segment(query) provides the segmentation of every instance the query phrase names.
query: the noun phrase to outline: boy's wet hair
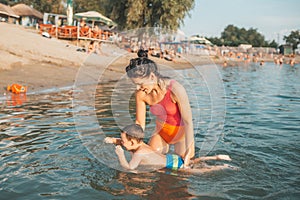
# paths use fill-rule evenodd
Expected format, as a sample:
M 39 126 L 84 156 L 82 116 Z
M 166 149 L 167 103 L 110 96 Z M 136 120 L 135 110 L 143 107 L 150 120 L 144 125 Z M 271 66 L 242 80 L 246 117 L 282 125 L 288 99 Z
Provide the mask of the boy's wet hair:
M 133 124 L 125 126 L 122 130 L 123 133 L 127 133 L 126 134 L 127 139 L 135 139 L 139 142 L 143 140 L 144 138 L 144 132 L 141 126 L 137 124 Z

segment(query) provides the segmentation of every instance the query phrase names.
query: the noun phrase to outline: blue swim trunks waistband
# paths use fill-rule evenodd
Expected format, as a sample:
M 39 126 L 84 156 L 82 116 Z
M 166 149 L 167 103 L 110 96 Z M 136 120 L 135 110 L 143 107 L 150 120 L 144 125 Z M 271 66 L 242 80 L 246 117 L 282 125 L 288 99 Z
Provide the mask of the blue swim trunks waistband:
M 182 158 L 180 156 L 173 154 L 167 154 L 166 157 L 166 168 L 170 169 L 177 170 L 181 168 L 184 162 Z

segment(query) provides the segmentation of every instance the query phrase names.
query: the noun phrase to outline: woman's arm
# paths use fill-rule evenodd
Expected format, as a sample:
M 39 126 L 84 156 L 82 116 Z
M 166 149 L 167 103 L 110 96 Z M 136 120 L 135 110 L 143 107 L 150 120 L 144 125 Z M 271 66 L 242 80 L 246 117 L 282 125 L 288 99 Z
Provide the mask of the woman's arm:
M 146 104 L 144 100 L 143 99 L 144 92 L 140 91 L 137 91 L 136 94 L 136 124 L 142 125 L 140 126 L 142 127 L 144 131 L 145 130 L 146 112 Z
M 179 107 L 182 119 L 184 123 L 185 139 L 186 147 L 186 151 L 184 159 L 185 163 L 185 166 L 188 166 L 191 158 L 194 156 L 195 145 L 194 142 L 194 134 L 192 118 L 192 113 L 190 105 L 188 96 L 185 89 L 180 83 L 176 82 L 174 82 L 172 86 L 173 99 L 176 101 Z
M 231 161 L 231 159 L 229 155 L 227 155 L 219 154 L 221 155 L 211 156 L 200 157 L 193 160 L 193 163 L 202 162 L 200 161 L 215 160 L 224 160 Z

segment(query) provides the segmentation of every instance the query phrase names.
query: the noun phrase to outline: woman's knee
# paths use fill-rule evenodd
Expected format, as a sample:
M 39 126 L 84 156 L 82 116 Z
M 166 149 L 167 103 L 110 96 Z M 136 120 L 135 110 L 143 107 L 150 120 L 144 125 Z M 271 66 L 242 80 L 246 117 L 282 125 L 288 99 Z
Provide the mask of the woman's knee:
M 188 148 L 187 148 L 184 140 L 183 140 L 179 142 L 175 144 L 174 143 L 174 147 L 175 153 L 183 157 L 185 157 Z M 196 149 L 192 148 L 191 147 L 190 158 L 193 158 L 195 155 L 195 150 Z

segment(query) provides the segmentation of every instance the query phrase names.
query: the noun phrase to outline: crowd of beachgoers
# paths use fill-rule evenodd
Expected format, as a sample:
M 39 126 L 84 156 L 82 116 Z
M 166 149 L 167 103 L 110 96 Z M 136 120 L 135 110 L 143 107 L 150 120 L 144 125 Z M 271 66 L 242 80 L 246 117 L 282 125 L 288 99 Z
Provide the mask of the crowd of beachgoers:
M 101 40 L 92 42 L 83 40 L 79 42 L 54 38 L 46 38 L 41 36 L 37 30 L 25 28 L 17 25 L 5 23 L 0 23 L 1 38 L 0 39 L 0 52 L 2 55 L 0 58 L 0 84 L 3 86 L 13 83 L 19 83 L 30 86 L 29 89 L 39 88 L 39 89 L 72 84 L 76 75 L 76 71 L 81 65 L 89 54 L 93 53 L 100 54 L 107 56 L 103 50 L 106 45 L 112 45 L 112 43 L 103 44 Z M 281 55 L 275 49 L 265 48 L 253 48 L 243 49 L 239 47 L 221 47 L 185 42 L 156 42 L 140 42 L 129 37 L 119 35 L 116 48 L 120 47 L 124 49 L 129 53 L 127 58 L 123 58 L 112 64 L 115 69 L 124 72 L 119 68 L 128 64 L 130 58 L 136 56 L 136 52 L 140 49 L 148 50 L 149 57 L 159 64 L 169 65 L 175 69 L 181 69 L 191 67 L 190 59 L 196 57 L 197 63 L 192 63 L 199 65 L 210 63 L 214 63 L 225 66 L 237 66 L 249 63 L 257 63 L 262 64 L 265 62 L 273 62 L 277 64 L 288 64 L 292 66 L 300 62 L 300 55 Z M 51 74 L 54 76 L 41 76 L 37 74 L 43 69 L 44 74 Z M 81 49 L 85 49 L 85 51 L 77 51 Z
M 224 59 L 223 66 L 226 67 L 230 61 L 234 61 L 237 63 L 241 63 L 248 64 L 252 62 L 253 63 L 258 63 L 263 66 L 265 62 L 273 62 L 277 65 L 288 64 L 292 66 L 296 65 L 296 57 L 294 54 L 288 55 L 284 55 L 276 53 L 270 52 L 247 53 L 241 52 L 234 52 L 230 51 L 228 52 L 224 52 L 218 55 L 220 56 Z
M 271 48 L 257 47 L 259 48 L 251 47 L 246 48 L 240 47 L 227 47 L 223 46 L 221 47 L 209 45 L 193 43 L 185 42 L 150 42 L 152 41 L 144 42 L 138 42 L 133 39 L 130 43 L 128 50 L 135 53 L 140 49 L 148 50 L 148 55 L 170 61 L 177 62 L 181 58 L 189 55 L 198 56 L 208 56 L 212 58 L 215 62 L 219 64 L 221 63 L 224 67 L 240 65 L 241 64 L 258 63 L 262 65 L 266 62 L 273 62 L 277 65 L 288 64 L 292 66 L 300 62 L 299 55 L 291 54 L 286 55 L 280 54 L 275 48 Z

